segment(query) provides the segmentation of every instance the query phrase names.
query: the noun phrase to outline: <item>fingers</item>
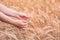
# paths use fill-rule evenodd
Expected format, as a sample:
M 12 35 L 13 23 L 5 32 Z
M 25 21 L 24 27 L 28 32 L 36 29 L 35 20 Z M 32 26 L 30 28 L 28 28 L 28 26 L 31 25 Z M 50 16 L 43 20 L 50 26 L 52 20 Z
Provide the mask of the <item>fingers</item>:
M 25 14 L 27 13 L 20 13 L 16 16 L 19 20 L 20 19 L 26 22 L 29 22 L 30 18 L 30 17 Z
M 28 24 L 21 20 L 13 20 L 16 22 L 14 22 L 16 25 L 25 26 Z
M 29 18 L 24 18 L 26 17 L 22 18 L 21 16 L 17 16 L 17 18 L 26 22 L 30 21 L 29 20 Z
M 30 17 L 26 14 L 27 13 L 21 12 L 19 14 L 21 18 L 25 18 L 25 19 Z
M 15 20 L 11 23 L 14 25 L 18 27 L 19 28 L 26 28 L 27 23 L 25 23 L 21 20 Z

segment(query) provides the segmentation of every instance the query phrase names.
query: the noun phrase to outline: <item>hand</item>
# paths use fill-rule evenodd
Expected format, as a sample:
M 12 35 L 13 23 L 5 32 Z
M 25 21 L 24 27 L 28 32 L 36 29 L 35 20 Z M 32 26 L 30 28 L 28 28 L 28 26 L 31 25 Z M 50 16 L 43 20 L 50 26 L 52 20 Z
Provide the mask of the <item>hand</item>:
M 26 28 L 26 25 L 29 24 L 21 20 L 15 20 L 11 23 L 14 25 L 15 25 L 20 28 Z
M 30 16 L 29 18 L 27 14 L 26 16 L 26 13 L 24 13 L 20 12 L 22 13 L 17 13 L 17 15 L 15 17 L 24 21 L 24 22 L 28 22 L 30 20 Z

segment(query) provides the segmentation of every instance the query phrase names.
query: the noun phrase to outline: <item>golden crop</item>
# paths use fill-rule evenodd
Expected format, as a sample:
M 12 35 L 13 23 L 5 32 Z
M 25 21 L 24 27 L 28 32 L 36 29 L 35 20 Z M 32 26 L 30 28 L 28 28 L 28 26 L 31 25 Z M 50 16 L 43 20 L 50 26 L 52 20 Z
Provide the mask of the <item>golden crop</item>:
M 13 9 L 19 12 L 26 12 L 28 16 L 29 15 L 31 17 L 30 20 L 29 24 L 28 24 L 26 29 L 25 30 L 17 28 L 14 26 L 0 21 L 0 33 L 1 37 L 0 35 L 0 40 L 6 40 L 4 39 L 8 40 L 7 39 L 12 40 L 16 39 L 14 40 L 60 40 L 60 30 L 59 32 L 60 28 L 60 0 L 0 0 L 0 4 L 1 3 L 7 6 L 8 7 Z

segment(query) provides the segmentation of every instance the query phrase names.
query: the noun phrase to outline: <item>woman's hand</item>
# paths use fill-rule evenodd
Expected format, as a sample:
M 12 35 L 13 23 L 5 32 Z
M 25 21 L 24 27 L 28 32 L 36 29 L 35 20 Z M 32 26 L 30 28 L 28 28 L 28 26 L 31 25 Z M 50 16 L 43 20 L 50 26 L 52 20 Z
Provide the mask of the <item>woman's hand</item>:
M 21 13 L 17 13 L 17 15 L 15 17 L 24 21 L 27 22 L 31 19 L 30 18 L 26 13 L 20 12 Z

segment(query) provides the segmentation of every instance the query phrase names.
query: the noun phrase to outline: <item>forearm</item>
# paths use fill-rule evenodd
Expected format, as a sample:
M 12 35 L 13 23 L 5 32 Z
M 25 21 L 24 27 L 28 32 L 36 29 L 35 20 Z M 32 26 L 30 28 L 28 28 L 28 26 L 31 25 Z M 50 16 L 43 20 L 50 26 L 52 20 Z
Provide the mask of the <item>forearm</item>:
M 12 21 L 11 22 L 12 19 L 4 14 L 5 13 L 0 12 L 0 20 L 11 23 Z
M 6 7 L 7 6 L 2 5 L 1 3 L 0 6 L 0 11 L 1 11 L 5 14 L 11 16 L 16 16 L 17 14 L 17 12 L 16 11 Z

